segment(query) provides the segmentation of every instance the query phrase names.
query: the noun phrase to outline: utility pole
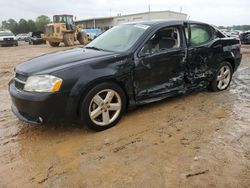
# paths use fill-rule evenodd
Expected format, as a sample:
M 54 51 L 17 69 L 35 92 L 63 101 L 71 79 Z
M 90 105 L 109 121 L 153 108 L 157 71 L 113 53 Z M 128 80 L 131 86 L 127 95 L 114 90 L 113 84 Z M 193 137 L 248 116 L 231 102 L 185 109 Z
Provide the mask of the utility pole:
M 151 7 L 152 6 L 148 5 L 148 17 L 147 15 L 148 18 L 146 19 L 150 20 L 150 15 Z

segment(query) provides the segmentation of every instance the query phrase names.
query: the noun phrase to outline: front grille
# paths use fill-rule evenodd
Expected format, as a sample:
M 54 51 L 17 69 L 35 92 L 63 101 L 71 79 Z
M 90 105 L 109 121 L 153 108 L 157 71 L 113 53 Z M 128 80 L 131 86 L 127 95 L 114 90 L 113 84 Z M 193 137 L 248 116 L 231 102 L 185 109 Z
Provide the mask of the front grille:
M 20 80 L 25 82 L 27 80 L 27 76 L 23 75 L 19 73 L 16 73 L 15 78 L 19 79 Z
M 4 38 L 4 41 L 13 41 L 15 39 L 11 38 Z
M 54 33 L 54 26 L 52 25 L 48 26 L 46 26 L 45 31 L 45 35 L 53 35 Z
M 20 90 L 23 90 L 24 88 L 24 84 L 19 82 L 15 80 L 15 87 Z
M 27 79 L 27 76 L 17 73 L 16 72 L 15 80 L 14 78 L 15 86 L 16 88 L 20 90 L 23 90 L 24 88 L 25 83 Z

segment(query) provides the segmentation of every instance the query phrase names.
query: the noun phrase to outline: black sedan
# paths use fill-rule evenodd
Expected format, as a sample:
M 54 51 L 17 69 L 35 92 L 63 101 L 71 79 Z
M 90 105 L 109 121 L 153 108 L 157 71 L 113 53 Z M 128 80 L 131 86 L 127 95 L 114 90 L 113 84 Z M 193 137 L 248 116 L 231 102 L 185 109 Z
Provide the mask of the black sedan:
M 46 44 L 46 40 L 45 40 L 41 38 L 41 34 L 45 33 L 42 31 L 34 31 L 36 32 L 31 32 L 28 34 L 28 38 L 27 39 L 30 45 L 39 44 Z
M 9 84 L 9 91 L 13 102 L 12 109 L 15 115 L 22 120 L 34 123 L 47 123 L 53 121 L 73 122 L 71 121 L 78 120 L 93 130 L 100 131 L 114 126 L 120 119 L 125 111 L 139 105 L 161 100 L 179 94 L 183 94 L 197 89 L 206 88 L 213 91 L 221 91 L 228 88 L 233 74 L 241 63 L 240 40 L 226 37 L 219 31 L 207 24 L 193 21 L 175 21 L 152 21 L 141 23 L 134 23 L 119 25 L 107 31 L 83 48 L 77 48 L 44 55 L 25 62 L 16 67 L 16 74 Z
M 243 44 L 250 44 L 250 32 L 245 32 L 241 34 L 239 35 L 241 36 L 239 36 L 242 43 Z

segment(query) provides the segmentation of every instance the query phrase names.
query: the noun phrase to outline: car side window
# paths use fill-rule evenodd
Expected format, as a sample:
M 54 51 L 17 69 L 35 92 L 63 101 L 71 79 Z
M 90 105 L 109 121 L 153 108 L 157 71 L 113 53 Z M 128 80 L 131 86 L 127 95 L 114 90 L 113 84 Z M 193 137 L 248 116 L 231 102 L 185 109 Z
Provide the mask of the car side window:
M 190 25 L 191 33 L 191 38 L 190 40 L 191 46 L 196 46 L 204 44 L 212 40 L 213 39 L 213 35 L 211 30 L 210 27 L 206 26 L 207 25 L 192 24 Z
M 162 51 L 170 49 L 179 48 L 181 44 L 180 37 L 180 33 L 178 28 L 176 27 L 169 27 L 161 29 L 154 34 L 145 44 L 142 49 L 142 53 L 147 54 L 151 54 L 158 53 Z

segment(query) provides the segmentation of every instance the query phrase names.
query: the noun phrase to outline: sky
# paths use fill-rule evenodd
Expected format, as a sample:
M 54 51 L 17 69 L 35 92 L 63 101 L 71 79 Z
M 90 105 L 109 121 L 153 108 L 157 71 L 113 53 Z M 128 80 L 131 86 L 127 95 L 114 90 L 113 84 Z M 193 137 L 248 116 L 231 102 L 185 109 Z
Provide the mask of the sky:
M 250 26 L 250 0 L 38 0 L 0 0 L 0 22 L 7 19 L 12 18 L 18 21 L 22 18 L 27 19 L 34 19 L 40 15 L 48 15 L 51 19 L 54 14 L 63 14 L 61 13 L 73 14 L 79 20 L 89 18 L 99 17 L 116 16 L 119 12 L 123 15 L 148 11 L 148 6 L 150 5 L 152 11 L 157 11 L 168 10 L 180 12 L 181 8 L 183 13 L 187 13 L 189 15 L 191 20 L 201 21 L 219 26 L 221 25 L 225 26 L 249 24 Z

